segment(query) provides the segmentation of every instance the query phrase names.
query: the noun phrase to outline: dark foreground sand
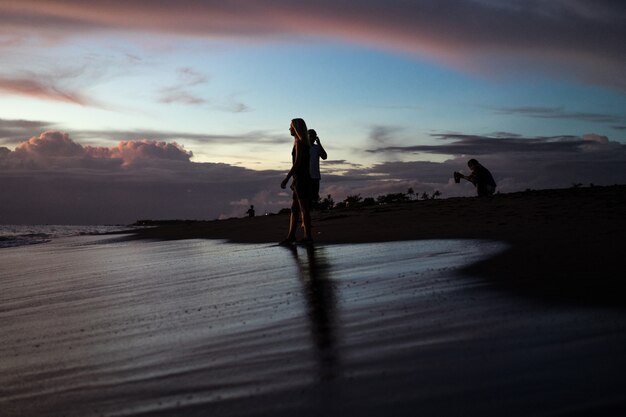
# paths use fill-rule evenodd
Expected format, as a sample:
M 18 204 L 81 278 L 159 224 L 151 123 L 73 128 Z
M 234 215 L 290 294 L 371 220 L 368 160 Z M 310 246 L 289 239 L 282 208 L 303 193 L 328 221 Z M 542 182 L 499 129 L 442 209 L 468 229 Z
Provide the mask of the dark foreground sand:
M 532 191 L 499 195 L 489 198 L 461 198 L 421 201 L 404 204 L 372 207 L 313 214 L 314 239 L 318 243 L 354 243 L 425 239 L 490 239 L 510 243 L 510 250 L 496 257 L 472 266 L 468 272 L 493 279 L 494 285 L 534 297 L 545 297 L 578 303 L 626 306 L 626 293 L 622 288 L 626 250 L 626 185 L 615 186 Z M 219 239 L 242 243 L 261 243 L 278 242 L 284 238 L 288 225 L 288 215 L 277 215 L 204 222 L 186 222 L 143 230 L 135 238 L 174 239 L 202 238 Z
M 142 231 L 133 237 L 83 237 L 0 251 L 0 417 L 177 416 L 626 416 L 626 305 L 622 286 L 626 196 L 626 186 L 585 189 L 546 191 L 496 196 L 490 199 L 454 199 L 317 214 L 314 222 L 317 242 L 313 247 L 285 248 L 266 243 L 281 240 L 286 227 L 286 216 L 179 224 Z M 229 244 L 204 238 L 230 239 Z

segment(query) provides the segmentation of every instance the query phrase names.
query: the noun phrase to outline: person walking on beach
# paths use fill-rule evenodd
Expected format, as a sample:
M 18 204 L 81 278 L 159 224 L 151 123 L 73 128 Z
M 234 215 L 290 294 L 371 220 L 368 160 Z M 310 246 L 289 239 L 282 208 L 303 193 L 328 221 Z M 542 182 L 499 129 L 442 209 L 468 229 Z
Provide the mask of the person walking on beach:
M 494 194 L 496 188 L 496 184 L 490 171 L 479 163 L 476 159 L 470 159 L 468 162 L 468 166 L 471 171 L 470 175 L 466 176 L 459 172 L 454 172 L 454 179 L 456 183 L 459 183 L 461 178 L 465 179 L 470 182 L 476 187 L 478 196 L 490 196 Z
M 291 186 L 293 194 L 288 235 L 286 239 L 280 243 L 286 245 L 294 243 L 296 232 L 298 228 L 298 218 L 301 217 L 303 230 L 303 238 L 301 242 L 305 243 L 312 242 L 311 233 L 310 202 L 311 204 L 311 182 L 309 169 L 310 161 L 310 146 L 307 128 L 305 121 L 299 117 L 291 121 L 290 128 L 290 133 L 294 138 L 294 144 L 292 150 L 292 166 L 285 178 L 281 183 L 281 188 L 285 189 L 290 178 L 293 178 Z
M 251 205 L 249 209 L 248 209 L 246 213 L 247 213 L 248 217 L 254 217 L 255 215 L 254 205 Z
M 310 149 L 310 173 L 311 181 L 312 207 L 316 207 L 320 199 L 319 195 L 320 183 L 321 179 L 319 159 L 327 160 L 327 154 L 321 143 L 321 142 L 314 129 L 308 130 L 309 139 L 311 144 Z

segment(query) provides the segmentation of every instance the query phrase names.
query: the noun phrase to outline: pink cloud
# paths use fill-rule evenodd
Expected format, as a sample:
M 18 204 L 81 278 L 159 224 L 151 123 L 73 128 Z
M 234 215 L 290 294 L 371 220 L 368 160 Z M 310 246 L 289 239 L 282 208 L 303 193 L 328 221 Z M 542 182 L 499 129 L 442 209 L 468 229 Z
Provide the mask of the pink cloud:
M 45 168 L 58 165 L 60 159 L 64 159 L 63 166 L 71 166 L 73 161 L 82 166 L 89 166 L 89 162 L 94 162 L 93 167 L 98 167 L 97 163 L 108 160 L 117 161 L 121 167 L 127 167 L 142 161 L 176 161 L 189 162 L 193 154 L 176 143 L 170 143 L 163 141 L 157 141 L 145 139 L 139 140 L 120 141 L 116 147 L 101 147 L 83 146 L 73 141 L 68 134 L 58 131 L 46 131 L 39 135 L 19 144 L 13 152 L 5 152 L 3 159 L 10 162 L 14 165 L 26 163 Z
M 583 140 L 586 141 L 594 142 L 602 144 L 608 144 L 609 140 L 607 136 L 595 134 L 586 134 L 582 136 Z
M 66 133 L 55 131 L 48 131 L 43 133 L 38 137 L 33 137 L 27 141 L 22 143 L 17 146 L 14 152 L 14 157 L 19 160 L 24 161 L 29 161 L 39 163 L 43 163 L 47 160 L 59 158 L 75 158 L 84 156 L 84 148 L 80 145 L 73 142 Z
M 531 67 L 563 76 L 569 76 L 626 90 L 626 84 L 622 75 L 626 69 L 626 54 L 622 40 L 626 38 L 625 9 L 621 3 L 609 0 L 599 0 L 592 3 L 581 0 L 557 0 L 546 2 L 471 0 L 430 1 L 426 0 L 401 1 L 357 0 L 338 2 L 334 0 L 300 1 L 288 0 L 200 2 L 189 0 L 173 2 L 134 1 L 60 0 L 22 0 L 18 2 L 5 2 L 0 5 L 0 25 L 17 30 L 69 35 L 97 31 L 151 32 L 202 37 L 234 37 L 255 41 L 291 38 L 298 36 L 326 37 L 399 50 L 428 57 L 464 70 L 486 73 L 500 73 Z
M 118 158 L 122 160 L 124 165 L 128 165 L 140 160 L 158 160 L 179 161 L 188 162 L 193 154 L 191 151 L 187 151 L 181 146 L 176 143 L 159 142 L 145 139 L 137 141 L 121 141 L 116 147 L 108 148 L 97 148 L 89 147 L 85 148 L 87 153 L 92 157 L 96 157 L 108 154 L 110 158 Z
M 0 90 L 12 94 L 28 96 L 41 99 L 65 102 L 74 104 L 85 105 L 91 104 L 88 100 L 75 92 L 69 91 L 41 80 L 31 79 L 24 79 L 0 78 Z
M 7 197 L 0 206 L 0 219 L 9 223 L 91 224 L 100 223 L 129 223 L 141 218 L 192 218 L 203 219 L 245 214 L 228 203 L 256 195 L 260 190 L 269 189 L 279 194 L 278 172 L 272 171 L 255 171 L 226 164 L 194 163 L 190 161 L 192 154 L 176 143 L 144 139 L 122 141 L 111 147 L 84 146 L 75 142 L 64 132 L 48 131 L 23 142 L 12 151 L 5 147 L 0 147 L 0 188 Z

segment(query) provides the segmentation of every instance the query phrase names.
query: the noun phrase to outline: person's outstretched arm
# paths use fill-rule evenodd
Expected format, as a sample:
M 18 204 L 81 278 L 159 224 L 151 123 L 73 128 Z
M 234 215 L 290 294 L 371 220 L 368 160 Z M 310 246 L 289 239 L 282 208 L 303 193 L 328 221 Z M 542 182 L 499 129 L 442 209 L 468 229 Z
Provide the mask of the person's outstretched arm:
M 454 174 L 455 182 L 459 182 L 459 179 L 464 179 L 470 182 L 474 183 L 473 173 L 468 176 L 467 176 L 460 172 L 454 172 Z
M 471 173 L 471 174 L 467 176 L 463 175 L 462 178 L 463 178 L 475 185 L 476 185 L 476 176 L 474 172 Z

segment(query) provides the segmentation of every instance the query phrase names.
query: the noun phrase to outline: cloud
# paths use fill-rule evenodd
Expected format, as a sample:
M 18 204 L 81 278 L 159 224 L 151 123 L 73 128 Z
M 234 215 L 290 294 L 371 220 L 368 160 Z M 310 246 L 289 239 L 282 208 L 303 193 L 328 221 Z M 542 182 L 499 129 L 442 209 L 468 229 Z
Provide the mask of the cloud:
M 207 101 L 189 92 L 181 90 L 175 87 L 172 88 L 165 88 L 160 91 L 160 96 L 158 101 L 165 104 L 180 103 L 192 105 L 198 105 L 206 103 Z
M 290 194 L 278 188 L 285 172 L 273 170 L 253 170 L 222 163 L 196 163 L 191 160 L 192 153 L 175 143 L 150 139 L 124 140 L 111 147 L 78 144 L 66 132 L 48 131 L 19 144 L 13 151 L 0 146 L 0 191 L 5 197 L 0 208 L 0 218 L 9 223 L 129 223 L 140 218 L 155 218 L 210 219 L 245 215 L 245 205 L 254 204 L 258 212 L 275 212 L 290 205 Z M 569 187 L 573 183 L 604 185 L 623 183 L 626 176 L 626 146 L 600 135 L 591 133 L 582 137 L 568 136 L 525 138 L 514 134 L 509 137 L 495 137 L 455 133 L 434 135 L 439 139 L 440 144 L 384 148 L 379 152 L 426 152 L 451 155 L 444 162 L 408 161 L 388 161 L 368 167 L 349 161 L 322 161 L 321 195 L 331 194 L 337 202 L 349 195 L 376 196 L 388 193 L 406 192 L 409 187 L 420 193 L 438 190 L 446 197 L 475 195 L 475 189 L 468 183 L 455 184 L 452 178 L 453 171 L 467 171 L 467 160 L 474 157 L 491 170 L 502 193 L 532 189 Z
M 102 167 L 101 160 L 111 160 L 118 163 L 120 167 L 125 167 L 142 162 L 151 161 L 156 161 L 160 163 L 164 161 L 179 161 L 188 162 L 192 156 L 191 152 L 184 150 L 179 144 L 144 139 L 139 141 L 135 140 L 121 141 L 115 147 L 101 147 L 83 146 L 73 141 L 68 134 L 58 131 L 46 131 L 19 144 L 14 151 L 6 154 L 0 162 L 12 167 L 25 166 L 32 168 L 46 169 L 58 166 L 64 167 L 80 165 L 86 167 Z
M 138 129 L 136 130 L 95 130 L 73 131 L 71 135 L 82 140 L 113 141 L 117 141 L 121 138 L 136 140 L 147 138 L 164 141 L 177 140 L 183 140 L 189 142 L 195 142 L 201 144 L 222 144 L 227 145 L 256 143 L 259 144 L 285 144 L 285 137 L 266 131 L 251 131 L 235 135 L 192 133 L 176 131 L 158 131 L 147 129 Z
M 547 137 L 536 137 L 530 138 L 517 136 L 511 137 L 497 137 L 452 133 L 432 134 L 432 136 L 447 143 L 432 145 L 392 146 L 366 150 L 370 153 L 389 153 L 393 154 L 402 153 L 426 153 L 450 155 L 487 155 L 497 153 L 514 153 L 523 152 L 530 153 L 567 152 L 576 152 L 584 143 L 580 137 L 570 135 Z
M 626 145 L 610 140 L 606 136 L 595 134 L 586 134 L 582 136 L 524 137 L 515 134 L 510 137 L 498 137 L 452 133 L 431 135 L 440 140 L 440 144 L 384 147 L 368 151 L 386 154 L 426 153 L 450 155 L 449 159 L 440 163 L 418 161 L 408 162 L 385 162 L 370 168 L 355 169 L 348 172 L 347 176 L 353 178 L 351 189 L 358 191 L 368 175 L 375 175 L 380 180 L 387 181 L 388 185 L 395 185 L 399 191 L 410 186 L 417 190 L 431 191 L 438 188 L 446 197 L 458 195 L 473 195 L 474 189 L 467 184 L 454 184 L 451 180 L 451 172 L 466 170 L 466 162 L 471 158 L 476 158 L 491 170 L 495 177 L 501 192 L 509 192 L 527 189 L 567 187 L 574 183 L 605 185 L 623 183 L 626 176 Z
M 426 56 L 464 71 L 503 74 L 522 68 L 549 72 L 558 77 L 565 76 L 626 91 L 626 82 L 623 77 L 626 67 L 626 53 L 622 43 L 626 36 L 626 11 L 620 1 L 604 0 L 589 2 L 581 0 L 556 0 L 548 2 L 517 0 L 453 0 L 437 2 L 428 0 L 403 1 L 355 0 L 338 2 L 334 0 L 268 0 L 261 3 L 253 0 L 240 0 L 224 2 L 202 2 L 183 0 L 174 3 L 143 0 L 130 2 L 119 0 L 104 2 L 93 0 L 22 0 L 18 2 L 3 2 L 0 6 L 0 26 L 8 33 L 26 34 L 35 31 L 41 36 L 66 37 L 105 31 L 124 33 L 150 32 L 171 35 L 218 38 L 231 37 L 255 42 L 321 36 Z
M 193 133 L 177 131 L 159 131 L 147 129 L 136 129 L 134 130 L 72 130 L 69 134 L 73 139 L 88 142 L 119 142 L 120 138 L 127 140 L 141 140 L 147 138 L 158 141 L 169 141 L 178 140 L 203 144 L 216 144 L 231 145 L 257 143 L 266 145 L 285 144 L 285 135 L 278 135 L 272 132 L 256 130 L 234 135 Z M 40 132 L 57 128 L 55 123 L 45 121 L 18 119 L 0 119 L 0 143 L 11 144 L 21 142 L 34 136 L 38 136 Z
M 331 159 L 323 161 L 323 162 L 325 166 L 331 165 L 331 166 L 335 165 L 344 166 L 358 167 L 362 167 L 362 164 L 349 161 L 345 160 L 329 160 Z
M 76 157 L 85 156 L 85 149 L 80 145 L 72 141 L 67 134 L 57 131 L 48 131 L 43 133 L 38 137 L 34 137 L 25 142 L 21 143 L 15 150 L 17 158 L 31 159 L 65 157 Z
M 204 105 L 216 110 L 235 113 L 239 113 L 246 112 L 250 110 L 249 106 L 242 102 L 236 99 L 236 94 L 232 94 L 224 98 L 214 99 L 207 99 L 202 97 L 192 90 L 209 82 L 209 77 L 189 67 L 185 67 L 178 70 L 179 81 L 174 85 L 162 88 L 158 92 L 158 101 L 162 103 L 169 104 L 178 103 L 182 104 L 199 106 Z
M 597 123 L 616 123 L 623 122 L 625 118 L 613 114 L 609 114 L 582 112 L 574 112 L 568 111 L 561 107 L 512 107 L 510 108 L 504 107 L 502 108 L 496 109 L 496 113 L 509 115 L 513 114 L 517 114 L 534 118 L 552 119 L 576 120 Z
M 373 126 L 370 131 L 369 137 L 370 141 L 380 144 L 384 144 L 389 143 L 392 139 L 393 134 L 401 130 L 400 128 L 388 126 Z
M 0 119 L 0 143 L 10 143 L 24 140 L 24 138 L 31 137 L 43 130 L 47 130 L 53 127 L 54 124 L 45 121 L 41 121 L 17 119 Z
M 256 171 L 225 164 L 191 162 L 191 153 L 175 143 L 148 139 L 120 141 L 115 147 L 85 146 L 76 142 L 66 133 L 58 131 L 48 131 L 21 143 L 13 150 L 0 146 L 0 190 L 6 197 L 0 207 L 0 218 L 8 223 L 129 223 L 141 218 L 187 218 L 208 219 L 244 214 L 229 202 L 248 198 L 252 205 L 263 200 L 273 206 L 259 206 L 260 211 L 276 211 L 283 207 L 279 184 L 283 174 L 272 170 Z
M 90 89 L 97 84 L 111 80 L 121 76 L 129 76 L 137 67 L 149 65 L 130 53 L 86 52 L 77 57 L 69 59 L 60 57 L 57 50 L 49 42 L 24 45 L 23 47 L 8 46 L 4 48 L 0 45 L 0 58 L 3 62 L 0 72 L 0 91 L 9 94 L 65 103 L 102 108 L 110 107 L 91 96 Z M 38 33 L 36 29 L 32 29 L 32 33 Z M 0 37 L 2 37 L 2 29 L 0 29 Z
M 159 92 L 159 96 L 158 101 L 166 104 L 179 103 L 194 105 L 198 105 L 206 103 L 206 100 L 189 91 L 193 87 L 208 83 L 208 77 L 190 68 L 186 67 L 178 69 L 179 82 L 175 85 L 163 88 Z
M 50 80 L 44 80 L 37 76 L 33 76 L 30 78 L 4 78 L 0 77 L 0 90 L 10 94 L 22 95 L 40 99 L 64 102 L 81 105 L 89 105 L 94 104 L 78 92 L 67 89 L 62 86 L 58 85 Z
M 175 143 L 160 142 L 144 139 L 139 141 L 121 141 L 117 147 L 110 148 L 94 147 L 88 147 L 84 148 L 87 155 L 93 157 L 119 159 L 123 161 L 123 166 L 130 165 L 139 161 L 147 160 L 154 161 L 179 161 L 188 162 L 193 155 L 191 151 L 186 151 L 179 145 Z
M 67 61 L 53 55 L 42 61 L 34 57 L 40 54 L 26 54 L 18 48 L 13 50 L 3 50 L 0 46 L 0 59 L 3 59 L 3 66 L 0 70 L 0 91 L 9 94 L 78 105 L 104 108 L 109 107 L 90 96 L 89 89 L 100 82 L 109 80 L 122 75 L 126 75 L 141 63 L 136 57 L 126 54 L 116 56 L 91 52 L 84 54 L 80 57 Z M 51 45 L 36 45 L 37 48 L 47 48 Z M 45 56 L 47 52 L 43 52 L 39 55 Z M 25 60 L 24 56 L 30 57 Z
M 213 107 L 218 110 L 234 113 L 243 113 L 251 111 L 251 108 L 246 104 L 238 99 L 237 98 L 237 94 L 231 94 L 226 97 L 222 98 L 216 103 L 213 104 Z
M 585 141 L 596 142 L 602 144 L 609 144 L 609 140 L 607 136 L 600 135 L 596 134 L 586 134 L 581 137 Z

